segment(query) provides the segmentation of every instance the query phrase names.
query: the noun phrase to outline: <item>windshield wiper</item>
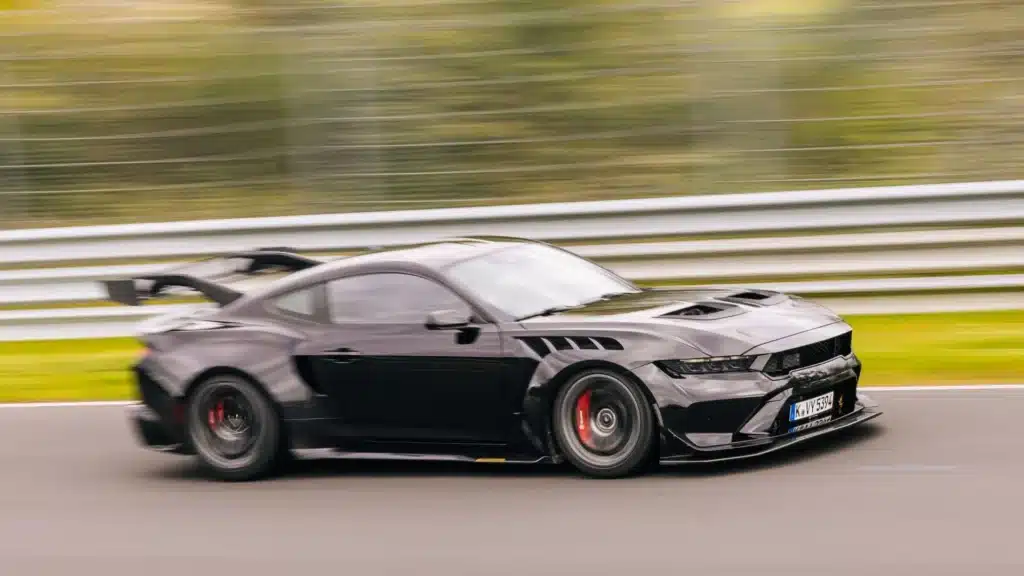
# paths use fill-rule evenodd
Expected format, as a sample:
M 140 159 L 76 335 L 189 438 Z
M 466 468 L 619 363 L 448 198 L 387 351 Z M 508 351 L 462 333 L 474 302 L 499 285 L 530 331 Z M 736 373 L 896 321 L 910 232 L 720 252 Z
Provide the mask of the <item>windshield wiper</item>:
M 579 306 L 552 306 L 541 311 L 517 318 L 516 320 L 518 321 L 536 317 L 547 316 L 557 313 L 571 310 L 581 307 Z

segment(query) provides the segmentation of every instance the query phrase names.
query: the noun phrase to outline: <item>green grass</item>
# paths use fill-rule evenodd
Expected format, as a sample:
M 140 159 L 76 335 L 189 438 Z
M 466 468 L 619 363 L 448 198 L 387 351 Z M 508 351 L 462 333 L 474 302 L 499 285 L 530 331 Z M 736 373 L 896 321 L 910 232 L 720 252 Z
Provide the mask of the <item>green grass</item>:
M 1024 310 L 996 312 L 847 317 L 854 328 L 854 349 L 864 364 L 863 385 L 1024 383 Z
M 99 339 L 0 343 L 0 402 L 40 401 L 103 400 L 131 399 L 132 395 L 129 367 L 142 348 L 134 339 Z
M 1003 312 L 847 317 L 855 329 L 855 349 L 865 365 L 862 384 L 866 386 L 928 384 L 1013 383 L 1024 382 L 1024 311 Z M 0 402 L 127 399 L 132 397 L 131 382 L 127 369 L 141 348 L 132 339 L 106 339 L 102 340 L 0 343 Z

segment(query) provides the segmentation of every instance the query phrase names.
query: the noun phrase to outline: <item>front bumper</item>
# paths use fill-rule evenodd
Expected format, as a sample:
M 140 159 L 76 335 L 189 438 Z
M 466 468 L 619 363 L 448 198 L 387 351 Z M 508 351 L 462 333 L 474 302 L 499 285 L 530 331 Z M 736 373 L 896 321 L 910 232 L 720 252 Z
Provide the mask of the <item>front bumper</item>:
M 635 372 L 656 394 L 661 426 L 661 461 L 667 463 L 721 461 L 754 456 L 777 450 L 813 438 L 839 431 L 875 418 L 882 414 L 876 403 L 858 389 L 861 367 L 859 360 L 852 353 L 800 370 L 795 370 L 783 378 L 773 378 L 757 372 L 703 378 L 693 377 L 673 379 L 656 368 L 646 367 Z M 816 398 L 832 392 L 833 405 L 825 412 L 790 422 L 790 407 L 799 402 Z
M 846 415 L 810 429 L 768 437 L 742 440 L 709 448 L 700 448 L 689 444 L 681 453 L 661 458 L 660 462 L 664 464 L 705 463 L 735 460 L 759 456 L 773 452 L 822 436 L 834 433 L 871 420 L 881 415 L 882 411 L 876 407 L 867 405 L 863 402 L 868 399 L 862 395 L 858 395 L 858 402 L 853 411 Z M 674 438 L 685 444 L 683 440 Z

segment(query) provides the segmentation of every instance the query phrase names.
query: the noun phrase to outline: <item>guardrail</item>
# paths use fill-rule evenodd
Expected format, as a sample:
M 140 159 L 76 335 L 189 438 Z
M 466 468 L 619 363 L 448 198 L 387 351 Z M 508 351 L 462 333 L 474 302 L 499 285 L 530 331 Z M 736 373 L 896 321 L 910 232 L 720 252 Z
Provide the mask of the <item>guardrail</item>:
M 188 259 L 230 251 L 282 245 L 310 253 L 340 253 L 369 247 L 403 245 L 437 238 L 478 234 L 523 236 L 567 244 L 569 248 L 638 281 L 730 284 L 765 287 L 818 297 L 855 311 L 1012 308 L 1024 306 L 1015 290 L 1024 287 L 1024 246 L 1024 181 L 791 192 L 328 215 L 29 230 L 0 232 L 0 265 L 25 267 L 0 272 L 0 327 L 0 340 L 125 335 L 140 319 L 179 308 L 56 308 L 66 303 L 101 300 L 99 279 L 147 272 L 173 264 L 123 264 L 124 260 Z M 904 305 L 888 300 L 876 307 L 848 304 L 853 296 L 914 294 Z M 949 297 L 950 292 L 1000 291 L 999 298 Z M 839 279 L 792 282 L 785 278 L 843 276 Z M 54 309 L 10 310 L 14 307 L 54 306 Z M 699 238 L 705 235 L 744 235 L 739 238 Z M 697 239 L 651 241 L 663 236 Z
M 95 261 L 134 258 L 173 258 L 248 249 L 254 246 L 288 246 L 308 251 L 347 250 L 414 243 L 430 238 L 475 234 L 497 234 L 529 237 L 549 241 L 587 241 L 642 237 L 743 233 L 773 233 L 809 230 L 924 225 L 992 224 L 1019 221 L 1024 213 L 1024 181 L 997 182 L 684 197 L 646 199 L 345 214 L 25 230 L 0 232 L 0 265 L 81 260 Z

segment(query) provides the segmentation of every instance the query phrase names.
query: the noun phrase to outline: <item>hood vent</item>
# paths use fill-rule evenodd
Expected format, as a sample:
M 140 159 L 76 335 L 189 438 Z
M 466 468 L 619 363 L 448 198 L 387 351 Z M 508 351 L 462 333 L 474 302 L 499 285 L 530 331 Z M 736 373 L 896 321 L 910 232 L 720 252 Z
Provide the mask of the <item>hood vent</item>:
M 743 313 L 743 310 L 734 305 L 720 302 L 702 301 L 676 310 L 663 315 L 661 317 L 672 318 L 682 318 L 698 320 L 715 319 L 732 316 Z
M 623 350 L 622 344 L 614 338 L 599 336 L 595 337 L 581 336 L 532 336 L 518 338 L 539 356 L 544 357 L 554 351 L 573 350 Z
M 704 304 L 699 304 L 691 306 L 678 310 L 670 315 L 683 316 L 700 316 L 718 313 L 726 309 L 727 308 Z
M 752 306 L 769 306 L 780 303 L 787 298 L 784 294 L 766 290 L 747 290 L 726 296 L 718 297 L 718 300 Z

